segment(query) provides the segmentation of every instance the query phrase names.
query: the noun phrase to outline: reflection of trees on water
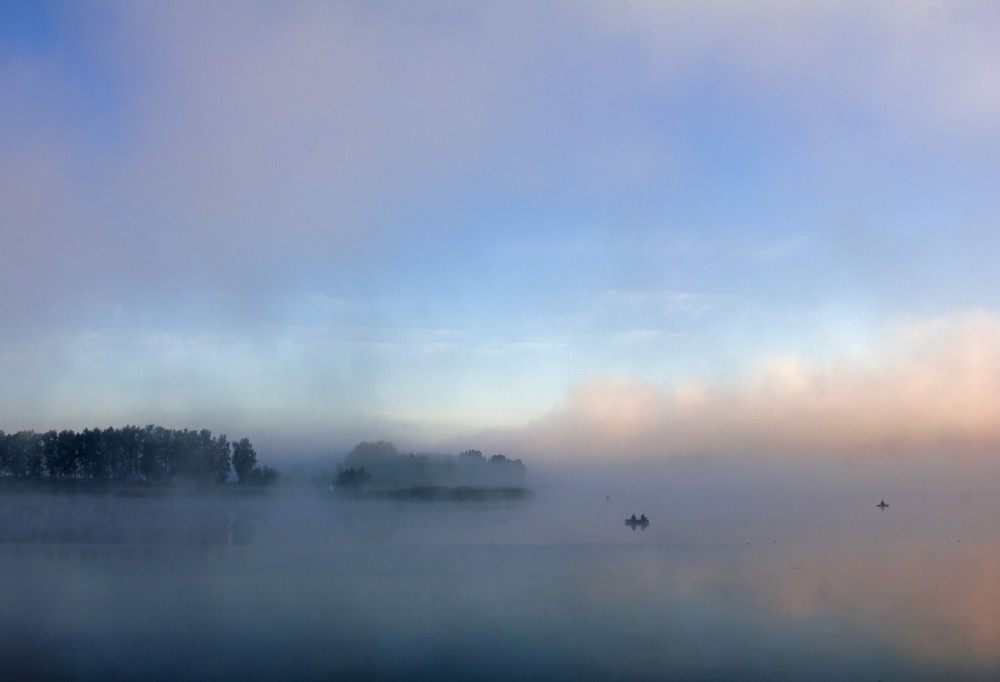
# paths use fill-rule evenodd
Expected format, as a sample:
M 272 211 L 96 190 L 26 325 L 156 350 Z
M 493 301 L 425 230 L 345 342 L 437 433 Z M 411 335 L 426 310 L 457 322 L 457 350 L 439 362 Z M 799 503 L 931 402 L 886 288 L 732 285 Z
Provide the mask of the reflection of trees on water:
M 204 498 L 137 499 L 105 496 L 16 495 L 0 501 L 0 543 L 87 543 L 245 545 L 251 542 L 263 514 L 261 509 L 247 505 L 235 506 L 216 499 Z

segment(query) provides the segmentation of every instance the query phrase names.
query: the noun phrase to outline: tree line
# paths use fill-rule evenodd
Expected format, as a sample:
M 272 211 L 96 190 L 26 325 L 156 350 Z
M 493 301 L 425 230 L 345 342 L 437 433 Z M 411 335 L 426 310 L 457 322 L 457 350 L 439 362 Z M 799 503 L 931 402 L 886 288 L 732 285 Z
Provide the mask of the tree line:
M 257 454 L 248 438 L 231 443 L 224 434 L 213 438 L 210 430 L 179 430 L 150 425 L 143 428 L 131 425 L 119 428 L 49 431 L 39 433 L 31 430 L 7 434 L 0 430 L 0 477 L 29 480 L 87 480 L 95 482 L 158 485 L 181 482 L 222 484 L 234 471 L 240 484 L 267 485 L 277 480 L 279 474 L 270 467 L 257 465 Z

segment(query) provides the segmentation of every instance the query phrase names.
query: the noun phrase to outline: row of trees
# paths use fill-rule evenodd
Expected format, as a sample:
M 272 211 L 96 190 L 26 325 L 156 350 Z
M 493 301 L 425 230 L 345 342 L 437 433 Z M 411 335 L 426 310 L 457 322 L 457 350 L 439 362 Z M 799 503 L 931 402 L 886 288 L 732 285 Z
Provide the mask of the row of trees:
M 240 483 L 262 485 L 274 482 L 278 473 L 269 467 L 258 467 L 256 452 L 247 437 L 231 444 L 225 434 L 214 438 L 209 430 L 178 430 L 149 425 L 143 428 L 132 426 L 119 428 L 49 431 L 42 433 L 27 430 L 7 435 L 0 429 L 0 477 L 20 479 L 40 479 L 87 480 L 103 482 L 163 484 L 178 481 L 201 483 L 224 483 L 233 470 Z

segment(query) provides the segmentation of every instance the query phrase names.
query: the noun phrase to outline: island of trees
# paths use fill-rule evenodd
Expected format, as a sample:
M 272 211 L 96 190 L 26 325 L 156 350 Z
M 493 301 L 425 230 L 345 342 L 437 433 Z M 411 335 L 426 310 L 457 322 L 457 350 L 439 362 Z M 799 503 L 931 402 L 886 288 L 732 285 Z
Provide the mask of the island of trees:
M 369 442 L 358 443 L 347 455 L 332 482 L 335 489 L 356 493 L 364 492 L 367 496 L 393 499 L 468 500 L 514 499 L 531 495 L 525 487 L 526 467 L 520 459 L 510 459 L 500 453 L 488 458 L 479 450 L 467 450 L 456 456 L 402 453 L 389 441 Z
M 84 481 L 99 484 L 143 485 L 160 486 L 176 483 L 201 484 L 221 484 L 227 482 L 231 472 L 235 473 L 238 483 L 251 486 L 269 485 L 278 479 L 278 472 L 270 467 L 257 465 L 257 454 L 248 438 L 231 443 L 225 435 L 213 436 L 210 430 L 179 430 L 150 425 L 143 428 L 131 425 L 119 428 L 49 431 L 42 433 L 27 430 L 7 435 L 0 429 L 0 478 L 27 481 Z

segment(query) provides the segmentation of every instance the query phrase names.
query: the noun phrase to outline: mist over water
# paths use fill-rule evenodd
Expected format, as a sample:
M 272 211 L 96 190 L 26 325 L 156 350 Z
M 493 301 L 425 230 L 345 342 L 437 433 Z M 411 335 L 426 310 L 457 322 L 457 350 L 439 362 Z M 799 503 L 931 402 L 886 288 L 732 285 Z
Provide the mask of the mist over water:
M 991 679 L 1000 671 L 1000 617 L 996 616 L 994 579 L 1000 560 L 994 525 L 1000 499 L 981 478 L 932 462 L 894 475 L 892 462 L 804 467 L 786 463 L 689 462 L 652 466 L 563 467 L 533 472 L 533 500 L 470 504 L 354 500 L 303 487 L 245 499 L 208 499 L 185 495 L 149 500 L 95 496 L 4 496 L 0 501 L 7 521 L 25 509 L 55 522 L 75 516 L 78 524 L 113 519 L 122 527 L 112 533 L 9 540 L 0 546 L 0 639 L 4 679 L 702 679 Z M 629 514 L 646 514 L 653 523 L 644 530 L 624 526 Z M 200 514 L 217 533 L 194 532 Z M 151 536 L 149 527 L 182 529 Z M 883 497 L 891 504 L 884 512 L 874 506 Z
M 1000 680 L 1000 267 L 1000 192 L 1000 4 L 985 2 L 490 2 L 11 2 L 0 2 L 0 320 L 0 633 L 0 680 L 795 680 Z M 308 483 L 320 469 L 338 491 Z

